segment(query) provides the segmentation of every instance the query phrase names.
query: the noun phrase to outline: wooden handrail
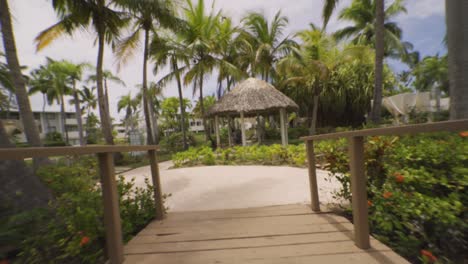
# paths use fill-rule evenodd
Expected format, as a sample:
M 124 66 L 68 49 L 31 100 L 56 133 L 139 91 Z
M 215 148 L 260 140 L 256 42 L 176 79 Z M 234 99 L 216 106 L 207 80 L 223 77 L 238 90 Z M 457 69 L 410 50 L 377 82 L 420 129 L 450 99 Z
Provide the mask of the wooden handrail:
M 141 151 L 157 150 L 160 148 L 156 145 L 138 145 L 134 146 L 104 145 L 92 145 L 94 146 L 58 147 L 37 147 L 15 148 L 0 148 L 0 160 L 11 160 L 39 157 L 65 156 L 70 155 L 84 155 L 88 154 L 111 153 Z
M 447 131 L 459 131 L 463 130 L 468 129 L 468 119 L 461 120 L 447 121 L 440 122 L 420 124 L 397 126 L 378 128 L 359 130 L 324 134 L 302 137 L 300 139 L 305 141 L 312 140 L 319 140 L 345 138 L 360 136 L 374 136 L 397 135 L 414 134 L 430 132 Z
M 366 249 L 370 248 L 367 196 L 366 184 L 367 178 L 365 174 L 364 149 L 364 136 L 376 136 L 399 135 L 446 131 L 455 132 L 468 130 L 468 119 L 463 120 L 447 121 L 441 122 L 380 128 L 343 132 L 302 137 L 300 139 L 304 140 L 306 144 L 311 198 L 311 207 L 313 211 L 320 211 L 316 171 L 314 147 L 313 141 L 318 140 L 348 138 L 350 146 L 349 148 L 351 183 L 352 202 L 355 243 L 359 248 Z
M 153 193 L 155 200 L 156 214 L 156 219 L 161 220 L 164 216 L 164 208 L 162 198 L 162 193 L 156 151 L 160 148 L 156 145 L 140 146 L 97 145 L 92 146 L 74 147 L 39 147 L 17 148 L 0 148 L 0 160 L 12 160 L 39 157 L 78 155 L 96 154 L 98 159 L 101 184 L 102 188 L 104 208 L 104 223 L 106 247 L 106 252 L 110 263 L 115 264 L 120 264 L 124 262 L 122 230 L 119 207 L 118 200 L 117 184 L 115 180 L 115 173 L 113 153 L 122 152 L 147 151 L 150 163 L 153 186 Z

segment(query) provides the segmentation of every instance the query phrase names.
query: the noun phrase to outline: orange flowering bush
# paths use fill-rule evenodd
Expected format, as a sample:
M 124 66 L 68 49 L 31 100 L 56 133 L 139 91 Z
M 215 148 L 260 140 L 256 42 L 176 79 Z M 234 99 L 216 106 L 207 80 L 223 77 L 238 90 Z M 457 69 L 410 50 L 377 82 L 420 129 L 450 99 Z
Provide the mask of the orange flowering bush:
M 467 181 L 468 169 L 468 143 L 464 137 L 455 133 L 433 133 L 426 135 L 399 137 L 368 137 L 365 146 L 365 163 L 367 167 L 369 219 L 373 235 L 413 263 L 432 263 L 437 262 L 446 263 L 461 263 L 468 258 L 468 226 L 466 222 L 465 210 L 468 199 Z M 342 189 L 334 195 L 351 200 L 351 196 L 349 180 L 349 161 L 346 148 L 340 142 L 321 153 L 325 158 L 327 163 L 326 169 L 332 172 L 332 176 L 342 183 Z
M 54 194 L 55 198 L 50 204 L 49 208 L 43 209 L 35 214 L 31 222 L 28 222 L 28 230 L 21 244 L 21 252 L 16 258 L 19 263 L 49 263 L 53 260 L 60 260 L 52 263 L 104 263 L 104 229 L 102 221 L 103 214 L 101 189 L 98 184 L 99 178 L 95 159 L 89 158 L 79 159 L 41 169 L 38 174 L 49 186 Z M 155 209 L 152 186 L 146 180 L 146 188 L 135 188 L 134 181 L 127 182 L 120 176 L 117 181 L 120 204 L 120 213 L 124 240 L 127 241 L 154 218 Z

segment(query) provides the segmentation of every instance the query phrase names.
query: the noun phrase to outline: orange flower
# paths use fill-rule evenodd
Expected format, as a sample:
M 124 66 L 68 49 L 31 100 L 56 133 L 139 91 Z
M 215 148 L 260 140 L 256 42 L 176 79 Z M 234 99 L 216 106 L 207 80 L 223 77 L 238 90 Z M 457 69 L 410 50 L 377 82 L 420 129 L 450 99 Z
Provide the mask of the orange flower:
M 458 134 L 462 137 L 468 137 L 468 131 L 464 131 L 462 132 L 461 132 Z
M 433 262 L 437 261 L 437 257 L 436 257 L 429 251 L 425 250 L 421 250 L 421 255 L 422 255 L 424 259 L 425 258 L 431 262 Z
M 394 174 L 395 179 L 397 183 L 403 183 L 404 181 L 404 176 L 400 173 L 398 172 Z
M 386 199 L 390 198 L 394 195 L 390 192 L 384 192 L 383 197 Z
M 369 207 L 373 205 L 373 204 L 369 199 L 367 202 Z
M 83 246 L 89 243 L 90 242 L 90 238 L 87 236 L 83 236 L 80 242 L 80 246 Z

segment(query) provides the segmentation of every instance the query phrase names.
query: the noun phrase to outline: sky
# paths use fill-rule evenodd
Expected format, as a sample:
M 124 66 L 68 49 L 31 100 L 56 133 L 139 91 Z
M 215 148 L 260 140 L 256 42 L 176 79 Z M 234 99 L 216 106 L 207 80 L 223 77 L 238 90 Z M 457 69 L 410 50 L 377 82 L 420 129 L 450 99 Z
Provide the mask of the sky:
M 95 36 L 87 32 L 77 32 L 72 37 L 66 36 L 59 39 L 40 52 L 36 51 L 34 40 L 38 33 L 58 21 L 51 4 L 51 0 L 9 0 L 13 21 L 14 30 L 20 63 L 26 66 L 31 70 L 45 63 L 45 58 L 50 57 L 57 60 L 65 59 L 76 63 L 87 62 L 96 64 L 97 48 L 94 44 Z M 445 35 L 445 0 L 404 0 L 408 13 L 397 16 L 394 21 L 403 29 L 403 40 L 410 41 L 422 56 L 440 54 L 446 52 L 442 42 Z M 250 11 L 261 12 L 271 19 L 280 9 L 283 14 L 289 18 L 289 24 L 285 33 L 291 35 L 300 30 L 307 29 L 310 22 L 321 26 L 322 20 L 321 15 L 323 0 L 205 0 L 207 10 L 213 7 L 217 10 L 222 9 L 225 15 L 231 17 L 235 23 L 239 22 L 244 14 Z M 142 50 L 138 50 L 130 61 L 117 72 L 117 64 L 110 48 L 106 46 L 104 64 L 106 69 L 113 70 L 127 85 L 110 84 L 110 111 L 112 116 L 118 120 L 124 116 L 123 112 L 117 113 L 117 103 L 120 97 L 131 92 L 134 96 L 137 92 L 136 85 L 142 82 Z M 346 26 L 347 22 L 337 20 L 337 11 L 329 23 L 327 30 L 331 32 Z M 208 77 L 204 90 L 205 95 L 214 94 L 216 84 L 214 78 Z M 177 91 L 175 84 L 168 84 L 163 93 L 164 97 L 177 96 Z M 31 96 L 31 104 L 34 109 L 42 109 L 43 101 L 40 95 Z M 148 81 L 156 81 L 166 74 L 164 69 L 155 76 L 150 69 Z M 392 61 L 390 65 L 396 73 L 402 70 L 406 67 L 400 63 Z M 184 88 L 184 97 L 192 98 L 192 86 Z M 341 0 L 338 10 L 350 4 L 351 0 Z M 58 110 L 58 106 L 52 106 L 47 108 Z M 72 111 L 71 105 L 67 107 Z

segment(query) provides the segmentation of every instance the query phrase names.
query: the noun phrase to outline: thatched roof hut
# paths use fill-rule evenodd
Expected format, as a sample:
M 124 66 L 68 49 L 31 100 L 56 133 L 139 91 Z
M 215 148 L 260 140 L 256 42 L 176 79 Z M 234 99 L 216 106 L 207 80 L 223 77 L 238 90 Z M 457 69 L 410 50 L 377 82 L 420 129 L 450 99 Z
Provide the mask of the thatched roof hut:
M 219 127 L 219 116 L 240 116 L 241 121 L 242 143 L 246 146 L 246 140 L 244 122 L 244 116 L 253 116 L 261 114 L 266 114 L 279 113 L 281 122 L 281 135 L 283 145 L 287 145 L 287 117 L 286 115 L 287 111 L 297 111 L 299 107 L 294 101 L 282 93 L 270 84 L 262 80 L 253 78 L 249 78 L 241 82 L 225 95 L 208 111 L 207 115 L 215 117 L 215 123 L 217 141 L 218 145 L 220 144 Z
M 241 112 L 246 116 L 255 116 L 253 115 L 276 112 L 282 109 L 286 109 L 286 111 L 298 111 L 298 105 L 291 99 L 282 93 L 270 84 L 262 80 L 252 78 L 248 78 L 237 85 L 228 93 L 223 96 L 207 113 L 210 117 L 215 115 L 224 116 L 230 115 L 238 116 Z

